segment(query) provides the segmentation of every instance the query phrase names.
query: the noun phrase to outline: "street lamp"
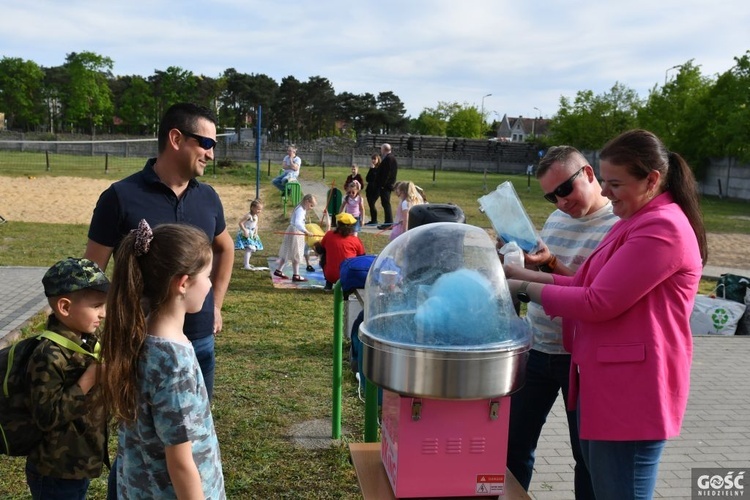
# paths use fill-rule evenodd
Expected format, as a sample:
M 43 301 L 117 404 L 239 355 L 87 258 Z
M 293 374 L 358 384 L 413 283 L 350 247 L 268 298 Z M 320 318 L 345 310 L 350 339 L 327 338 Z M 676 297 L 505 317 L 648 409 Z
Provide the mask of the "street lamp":
M 542 118 L 542 113 L 540 109 L 536 107 L 534 107 L 532 108 L 539 112 L 538 113 L 539 118 Z
M 665 70 L 665 81 L 664 83 L 665 87 L 667 83 L 668 73 L 669 71 L 674 69 L 681 68 L 681 65 L 675 65 Z
M 490 93 L 483 96 L 481 102 L 481 111 L 482 121 L 484 122 L 485 117 L 484 116 L 484 100 L 487 96 L 488 97 L 493 95 Z

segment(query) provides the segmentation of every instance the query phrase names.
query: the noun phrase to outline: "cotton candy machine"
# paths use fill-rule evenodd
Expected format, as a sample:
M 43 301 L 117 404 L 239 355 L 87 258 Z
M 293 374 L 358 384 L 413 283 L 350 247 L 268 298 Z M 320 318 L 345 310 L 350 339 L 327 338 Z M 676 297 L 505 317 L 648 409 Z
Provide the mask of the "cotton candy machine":
M 383 389 L 381 456 L 396 497 L 487 495 L 501 495 L 505 481 L 510 394 L 522 386 L 531 338 L 529 328 L 516 315 L 494 242 L 483 229 L 464 224 L 438 222 L 411 229 L 394 240 L 382 251 L 370 270 L 365 289 L 365 319 L 358 332 L 363 345 L 363 370 L 366 377 Z

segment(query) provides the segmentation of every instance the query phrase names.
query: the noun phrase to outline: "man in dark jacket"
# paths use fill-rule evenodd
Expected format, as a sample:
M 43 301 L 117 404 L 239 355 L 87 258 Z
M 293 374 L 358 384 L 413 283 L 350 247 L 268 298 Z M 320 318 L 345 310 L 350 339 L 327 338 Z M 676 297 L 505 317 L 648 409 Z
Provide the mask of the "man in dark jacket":
M 390 203 L 390 197 L 396 181 L 398 166 L 397 161 L 392 152 L 390 144 L 384 143 L 381 147 L 381 162 L 376 170 L 380 199 L 384 213 L 384 224 L 377 227 L 380 229 L 389 229 L 393 223 L 392 211 Z

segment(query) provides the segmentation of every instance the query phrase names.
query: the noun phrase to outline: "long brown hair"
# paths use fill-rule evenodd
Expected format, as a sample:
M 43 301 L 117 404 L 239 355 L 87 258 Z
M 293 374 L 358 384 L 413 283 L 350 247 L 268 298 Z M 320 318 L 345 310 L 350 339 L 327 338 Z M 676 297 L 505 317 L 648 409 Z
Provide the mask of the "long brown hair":
M 644 180 L 652 170 L 659 170 L 662 190 L 670 193 L 675 201 L 682 209 L 695 233 L 704 265 L 707 259 L 707 238 L 700 206 L 696 180 L 686 161 L 677 153 L 669 151 L 655 134 L 645 130 L 637 129 L 625 132 L 608 142 L 600 152 L 600 160 L 606 160 L 616 165 L 624 166 L 633 177 Z
M 184 224 L 164 224 L 153 229 L 153 237 L 145 249 L 136 247 L 137 235 L 133 231 L 123 239 L 115 255 L 113 275 L 107 301 L 107 315 L 102 334 L 102 359 L 107 368 L 100 375 L 104 406 L 117 421 L 134 421 L 137 416 L 137 371 L 140 353 L 146 337 L 146 315 L 160 315 L 170 297 L 170 285 L 174 277 L 186 275 L 192 277 L 211 263 L 212 253 L 211 246 L 205 233 L 196 227 Z

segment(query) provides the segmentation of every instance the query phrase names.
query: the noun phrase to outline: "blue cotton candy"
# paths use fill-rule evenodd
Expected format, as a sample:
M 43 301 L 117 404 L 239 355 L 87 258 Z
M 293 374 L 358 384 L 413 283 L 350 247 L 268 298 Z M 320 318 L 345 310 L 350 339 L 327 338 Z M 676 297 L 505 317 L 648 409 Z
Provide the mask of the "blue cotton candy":
M 425 345 L 438 345 L 459 346 L 478 345 L 500 341 L 505 329 L 501 328 L 502 317 L 496 294 L 490 281 L 476 270 L 463 269 L 442 275 L 430 288 L 427 298 L 417 308 L 414 318 L 417 334 Z

